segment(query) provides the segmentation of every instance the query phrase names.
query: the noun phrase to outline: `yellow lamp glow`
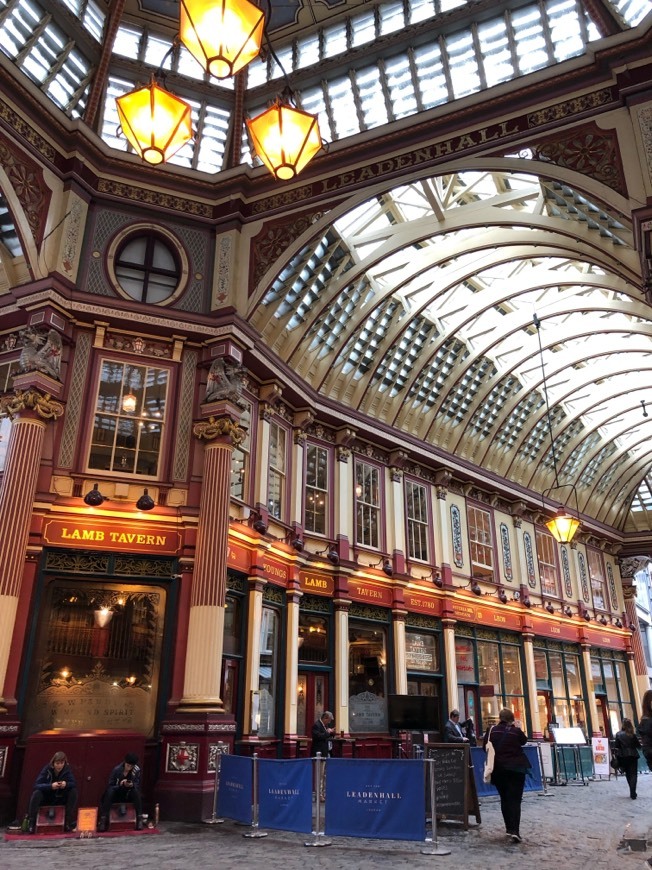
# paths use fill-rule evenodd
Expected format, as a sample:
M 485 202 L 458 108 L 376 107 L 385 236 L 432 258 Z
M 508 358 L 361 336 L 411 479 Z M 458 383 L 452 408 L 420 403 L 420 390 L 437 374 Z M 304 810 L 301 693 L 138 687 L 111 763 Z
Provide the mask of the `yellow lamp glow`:
M 136 409 L 137 401 L 137 397 L 131 392 L 124 395 L 122 401 L 122 408 L 124 412 L 129 413 L 133 413 Z
M 282 180 L 290 180 L 300 172 L 322 147 L 317 117 L 277 100 L 274 105 L 257 117 L 246 122 L 255 152 L 276 178 Z
M 116 99 L 117 108 L 121 126 L 125 136 L 141 157 L 150 164 L 157 165 L 168 160 L 184 145 L 193 138 L 191 123 L 191 109 L 189 104 L 162 88 L 153 79 L 148 86 L 136 89 Z
M 179 36 L 181 41 L 203 68 L 215 78 L 222 79 L 232 76 L 254 59 L 259 54 L 263 36 L 265 17 L 263 11 L 247 0 L 181 0 Z
M 560 506 L 554 517 L 546 522 L 545 524 L 557 542 L 562 543 L 570 543 L 574 536 L 580 525 L 579 519 L 571 514 L 564 508 Z

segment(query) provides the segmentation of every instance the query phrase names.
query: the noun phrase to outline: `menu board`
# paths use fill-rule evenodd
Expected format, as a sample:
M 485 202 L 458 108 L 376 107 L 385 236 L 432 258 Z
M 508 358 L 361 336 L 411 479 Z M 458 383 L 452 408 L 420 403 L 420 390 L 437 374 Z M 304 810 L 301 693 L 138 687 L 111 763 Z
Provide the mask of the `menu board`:
M 438 670 L 437 664 L 436 647 L 436 638 L 432 635 L 406 632 L 405 640 L 406 654 L 406 665 L 408 670 L 435 672 Z
M 463 821 L 464 825 L 468 827 L 469 781 L 469 747 L 465 745 L 448 743 L 444 744 L 428 744 L 426 758 L 433 759 L 436 811 L 437 818 L 444 819 L 454 819 Z M 431 812 L 430 801 L 430 789 L 427 788 L 427 809 Z

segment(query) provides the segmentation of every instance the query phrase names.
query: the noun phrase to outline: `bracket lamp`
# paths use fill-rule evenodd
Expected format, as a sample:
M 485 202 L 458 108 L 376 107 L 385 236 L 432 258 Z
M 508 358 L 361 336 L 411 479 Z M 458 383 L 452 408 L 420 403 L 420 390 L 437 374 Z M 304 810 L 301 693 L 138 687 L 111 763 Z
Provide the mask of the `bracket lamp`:
M 506 602 L 507 604 L 508 597 L 504 589 L 500 588 L 497 593 L 497 596 L 501 603 L 505 604 Z
M 563 608 L 563 612 L 565 616 L 570 617 L 572 616 L 572 609 L 569 605 L 565 605 Z
M 478 596 L 482 595 L 482 590 L 480 585 L 476 579 L 473 577 L 469 584 L 471 592 Z
M 294 549 L 299 552 L 303 550 L 304 546 L 304 541 L 299 537 L 290 535 L 289 540 L 290 546 Z
M 623 624 L 620 618 L 616 618 L 614 622 L 615 627 L 620 628 L 624 627 L 623 626 Z
M 602 614 L 599 619 L 598 621 L 604 626 L 606 626 L 608 624 L 608 620 L 604 614 Z
M 550 601 L 545 604 L 545 608 L 548 613 L 553 614 L 555 613 L 555 609 L 553 604 Z
M 85 504 L 90 507 L 98 507 L 102 505 L 104 501 L 108 500 L 108 498 L 102 495 L 99 490 L 99 485 L 95 483 L 92 490 L 87 493 L 83 498 Z
M 232 76 L 257 57 L 260 51 L 264 34 L 265 16 L 261 9 L 247 0 L 181 0 L 179 38 L 191 54 L 208 73 L 218 79 L 224 79 Z
M 531 608 L 532 604 L 531 600 L 527 594 L 523 594 L 521 598 L 521 602 L 525 607 L 530 608 Z
M 161 87 L 152 76 L 150 84 L 144 87 L 139 87 L 116 99 L 117 110 L 122 131 L 129 142 L 144 161 L 153 165 L 164 163 L 193 138 L 191 122 L 191 108 L 188 103 Z
M 434 570 L 432 577 L 432 581 L 434 585 L 438 588 L 442 588 L 444 584 L 441 574 L 439 570 Z
M 565 507 L 560 505 L 554 516 L 545 523 L 550 532 L 558 543 L 570 543 L 578 529 L 580 525 L 577 492 L 575 485 L 571 483 L 559 484 L 558 463 L 555 448 L 552 420 L 541 338 L 541 322 L 535 313 L 533 321 L 537 333 L 544 400 L 545 398 L 547 427 L 550 438 L 550 452 L 554 473 L 554 484 L 542 492 L 542 507 L 547 511 L 546 498 L 550 493 L 565 490 L 570 490 L 574 496 L 575 506 L 574 512 Z
M 340 559 L 339 554 L 337 548 L 335 544 L 331 544 L 325 549 L 317 552 L 314 554 L 318 556 L 322 555 L 326 555 L 326 557 L 331 564 L 335 566 L 339 565 Z
M 393 577 L 393 567 L 391 561 L 385 557 L 381 557 L 378 562 L 371 564 L 370 567 L 379 567 L 382 563 L 382 569 L 385 574 L 389 577 Z
M 142 494 L 136 503 L 136 508 L 141 511 L 147 511 L 151 510 L 155 507 L 155 503 L 151 496 L 148 493 L 148 489 L 144 489 L 143 496 Z

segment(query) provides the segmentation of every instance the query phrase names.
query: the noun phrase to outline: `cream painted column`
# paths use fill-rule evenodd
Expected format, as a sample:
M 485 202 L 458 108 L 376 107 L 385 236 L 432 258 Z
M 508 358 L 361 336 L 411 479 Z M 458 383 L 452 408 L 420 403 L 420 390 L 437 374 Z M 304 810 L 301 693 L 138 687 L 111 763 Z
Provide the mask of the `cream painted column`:
M 286 738 L 297 734 L 298 670 L 298 653 L 299 619 L 300 601 L 303 593 L 294 590 L 287 590 L 287 623 L 285 672 L 286 700 L 284 714 L 284 733 Z
M 446 502 L 448 491 L 448 484 L 452 476 L 449 472 L 439 471 L 436 478 L 434 513 L 435 554 L 437 561 L 440 565 L 451 565 L 451 540 L 449 518 Z
M 307 437 L 306 432 L 299 428 L 294 428 L 293 433 L 292 458 L 292 476 L 290 484 L 290 522 L 293 527 L 301 530 L 303 525 L 304 497 L 305 493 L 305 448 Z
M 634 626 L 635 628 L 630 635 L 631 651 L 633 655 L 633 662 L 632 666 L 635 677 L 632 681 L 640 700 L 641 695 L 649 688 L 649 681 L 645 656 L 636 609 L 636 573 L 645 568 L 649 560 L 647 556 L 624 557 L 618 561 L 624 604 L 625 625 Z M 636 708 L 637 712 L 641 711 L 639 702 Z
M 649 685 L 649 681 L 645 684 L 641 685 L 640 678 L 637 674 L 634 652 L 630 650 L 628 653 L 628 670 L 633 689 L 632 705 L 635 714 L 638 718 L 640 716 L 642 695 L 648 690 Z
M 218 419 L 212 416 L 194 425 L 193 432 L 196 437 L 205 441 L 204 459 L 194 571 L 190 603 L 183 695 L 178 710 L 183 711 L 225 712 L 220 696 L 225 608 L 229 521 L 231 463 L 233 447 L 242 443 L 246 433 L 238 425 L 239 414 L 235 407 L 223 403 L 219 409 L 223 415 Z
M 588 713 L 592 727 L 592 735 L 598 737 L 602 735 L 599 729 L 600 723 L 598 717 L 597 706 L 595 698 L 595 687 L 592 674 L 591 657 L 591 646 L 587 643 L 580 643 L 582 654 L 582 662 L 587 690 L 587 703 Z
M 406 641 L 405 622 L 407 611 L 403 610 L 392 610 L 393 625 L 395 685 L 397 694 L 407 694 L 407 674 L 406 651 Z
M 401 573 L 405 571 L 406 542 L 405 515 L 403 487 L 403 473 L 400 468 L 393 466 L 388 469 L 390 485 L 388 502 L 385 521 L 387 545 L 387 549 L 394 563 L 398 558 L 402 564 L 394 564 L 394 568 Z
M 353 464 L 351 460 L 351 452 L 348 447 L 339 445 L 336 449 L 334 525 L 338 538 L 338 546 L 341 558 L 349 559 L 348 547 L 354 542 L 354 517 L 353 513 L 354 493 Z M 342 553 L 342 541 L 346 541 L 346 552 Z
M 263 594 L 264 581 L 255 577 L 249 577 L 249 584 L 246 657 L 245 684 L 245 691 L 243 717 L 243 734 L 248 735 L 252 733 L 252 707 L 251 703 L 252 693 L 259 690 L 260 646 L 260 637 L 262 620 Z
M 444 653 L 446 682 L 447 702 L 446 717 L 451 709 L 456 709 L 459 703 L 458 694 L 456 661 L 455 642 L 455 630 L 456 620 L 446 618 L 442 620 L 443 631 Z
M 63 414 L 64 406 L 49 395 L 33 388 L 28 388 L 2 400 L 1 407 L 12 419 L 2 482 L 0 486 L 0 551 L 2 555 L 2 571 L 0 575 L 0 690 L 4 689 L 16 616 L 22 583 L 27 544 L 47 422 L 56 420 Z M 0 694 L 0 712 L 6 712 L 4 697 Z
M 270 433 L 270 424 L 272 417 L 272 406 L 262 401 L 259 407 L 259 422 L 257 434 L 256 460 L 256 473 L 254 481 L 254 505 L 263 506 L 267 511 L 268 497 L 268 476 Z
M 530 711 L 531 727 L 531 732 L 530 736 L 534 739 L 543 739 L 543 733 L 539 714 L 537 692 L 536 672 L 534 656 L 533 639 L 534 635 L 529 633 L 523 632 L 523 647 L 527 681 L 527 696 L 526 700 Z M 522 726 L 525 731 L 526 722 L 522 722 Z
M 335 702 L 333 710 L 337 729 L 347 734 L 349 733 L 349 654 L 348 650 L 349 644 L 349 620 L 348 613 L 350 605 L 350 601 L 342 599 L 334 599 L 335 637 Z

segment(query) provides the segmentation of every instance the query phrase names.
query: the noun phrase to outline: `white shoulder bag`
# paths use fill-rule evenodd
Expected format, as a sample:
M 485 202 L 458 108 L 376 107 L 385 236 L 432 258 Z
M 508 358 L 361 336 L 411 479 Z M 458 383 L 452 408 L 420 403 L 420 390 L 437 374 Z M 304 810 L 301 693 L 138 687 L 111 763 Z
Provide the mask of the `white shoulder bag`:
M 486 749 L 486 757 L 483 776 L 483 781 L 486 783 L 490 783 L 494 766 L 495 750 L 491 740 L 492 727 L 489 732 Z

